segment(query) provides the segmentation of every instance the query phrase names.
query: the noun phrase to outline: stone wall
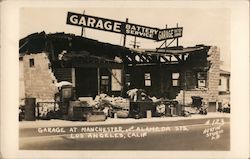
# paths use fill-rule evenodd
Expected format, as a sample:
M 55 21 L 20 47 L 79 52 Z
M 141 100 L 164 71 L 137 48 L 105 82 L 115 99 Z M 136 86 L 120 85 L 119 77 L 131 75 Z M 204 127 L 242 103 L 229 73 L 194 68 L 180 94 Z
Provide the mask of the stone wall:
M 24 55 L 22 60 L 23 64 L 23 74 L 25 90 L 25 97 L 31 97 L 36 98 L 36 102 L 43 101 L 53 101 L 54 99 L 54 94 L 58 91 L 56 85 L 57 81 L 50 67 L 50 62 L 48 58 L 47 53 L 41 52 L 43 53 L 29 54 Z M 32 61 L 33 58 L 34 64 Z M 34 65 L 31 64 L 33 63 Z
M 25 97 L 25 93 L 24 78 L 23 65 L 23 61 L 19 61 L 19 101 L 20 103 L 24 101 L 23 100 Z
M 209 102 L 216 102 L 218 99 L 219 92 L 218 90 L 219 86 L 220 72 L 220 52 L 219 48 L 214 46 L 215 47 L 211 47 L 208 53 L 209 57 L 208 59 L 211 63 L 211 66 L 208 73 L 208 94 L 206 98 Z
M 211 65 L 209 71 L 208 70 L 207 88 L 201 89 L 186 90 L 185 93 L 185 104 L 188 104 L 192 102 L 191 96 L 199 96 L 203 98 L 205 103 L 212 102 L 218 102 L 219 98 L 219 92 L 218 87 L 219 89 L 220 69 L 220 51 L 218 47 L 212 46 L 214 47 L 211 47 L 208 53 L 209 57 L 208 56 L 208 61 L 210 61 Z M 181 103 L 183 103 L 183 91 L 182 89 L 178 95 L 177 94 L 176 100 L 180 102 Z

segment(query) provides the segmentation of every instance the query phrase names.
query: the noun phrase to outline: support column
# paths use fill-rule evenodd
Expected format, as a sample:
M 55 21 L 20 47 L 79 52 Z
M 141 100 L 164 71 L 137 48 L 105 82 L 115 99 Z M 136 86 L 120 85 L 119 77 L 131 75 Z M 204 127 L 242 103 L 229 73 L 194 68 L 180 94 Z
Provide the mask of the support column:
M 97 67 L 97 77 L 98 91 L 98 96 L 101 92 L 100 87 L 100 69 L 101 68 Z
M 162 69 L 162 65 L 160 63 L 159 69 L 160 67 L 159 71 L 160 69 L 160 89 L 161 95 L 166 95 L 162 93 L 164 93 L 164 86 L 165 84 L 163 76 L 164 76 L 163 70 L 165 69 Z
M 72 85 L 74 88 L 76 85 L 76 81 L 75 78 L 76 80 L 75 75 L 75 68 L 72 68 L 71 71 Z
M 120 96 L 124 96 L 125 94 L 125 86 L 124 88 L 125 84 L 125 70 L 124 66 L 125 67 L 123 62 L 122 66 L 123 65 L 121 69 L 121 89 Z
M 185 69 L 183 73 L 184 77 L 183 80 L 184 78 L 183 83 L 184 81 L 183 88 L 183 105 L 187 104 L 185 102 L 186 99 L 185 98 L 186 84 L 186 71 Z
M 176 42 L 177 48 L 179 45 L 179 38 L 177 38 Z M 178 29 L 178 22 L 176 26 Z
M 123 47 L 127 46 L 126 45 L 126 33 L 124 33 L 123 43 Z M 126 18 L 126 23 L 128 23 L 128 18 Z

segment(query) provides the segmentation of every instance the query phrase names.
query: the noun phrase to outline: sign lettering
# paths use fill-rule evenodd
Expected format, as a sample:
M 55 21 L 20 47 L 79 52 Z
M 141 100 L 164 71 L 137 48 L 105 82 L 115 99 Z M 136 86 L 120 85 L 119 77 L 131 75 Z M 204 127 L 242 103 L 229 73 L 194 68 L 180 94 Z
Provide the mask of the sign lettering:
M 181 26 L 180 28 L 176 28 L 166 29 L 160 30 L 158 36 L 158 40 L 172 39 L 174 38 L 181 37 L 182 35 L 183 28 Z
M 70 25 L 82 26 L 95 29 L 106 31 L 123 34 L 154 40 L 159 41 L 169 39 L 173 39 L 178 37 L 182 37 L 182 33 L 183 29 L 182 27 L 175 28 L 161 29 L 150 27 L 135 24 L 118 21 L 113 20 L 109 19 L 92 16 L 88 15 L 69 12 L 68 13 L 67 17 L 67 21 L 66 23 Z

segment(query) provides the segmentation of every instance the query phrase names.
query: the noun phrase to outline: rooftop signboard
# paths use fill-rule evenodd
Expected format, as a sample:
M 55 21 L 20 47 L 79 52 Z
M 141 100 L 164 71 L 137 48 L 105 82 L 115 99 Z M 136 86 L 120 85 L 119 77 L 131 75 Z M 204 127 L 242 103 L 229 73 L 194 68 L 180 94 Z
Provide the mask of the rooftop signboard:
M 183 29 L 182 27 L 174 28 L 160 29 L 152 27 L 144 26 L 125 22 L 108 19 L 104 18 L 81 14 L 70 12 L 68 12 L 66 24 L 84 27 L 101 30 L 106 31 L 123 34 L 139 37 L 158 41 L 169 39 L 173 39 L 175 38 L 182 37 L 182 33 Z

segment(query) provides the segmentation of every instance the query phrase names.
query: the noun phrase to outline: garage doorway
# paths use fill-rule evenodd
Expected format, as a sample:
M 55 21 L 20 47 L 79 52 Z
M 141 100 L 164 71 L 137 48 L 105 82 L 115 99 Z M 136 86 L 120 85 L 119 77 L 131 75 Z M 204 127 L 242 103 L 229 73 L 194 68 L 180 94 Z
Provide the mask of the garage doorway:
M 209 102 L 208 105 L 208 112 L 216 112 L 216 102 Z
M 95 68 L 77 68 L 75 69 L 76 83 L 76 96 L 79 97 L 95 97 L 98 93 L 98 88 L 97 73 L 97 69 Z

